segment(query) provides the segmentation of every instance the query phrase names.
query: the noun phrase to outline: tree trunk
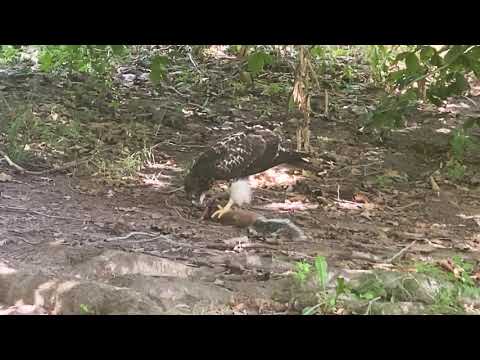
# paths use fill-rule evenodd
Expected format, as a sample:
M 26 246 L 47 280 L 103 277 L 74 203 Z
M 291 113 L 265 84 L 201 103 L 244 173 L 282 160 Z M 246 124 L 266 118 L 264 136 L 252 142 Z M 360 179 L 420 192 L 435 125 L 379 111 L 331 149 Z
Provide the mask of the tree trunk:
M 295 78 L 292 95 L 294 101 L 303 115 L 303 119 L 297 129 L 297 151 L 311 152 L 310 143 L 310 108 L 309 103 L 310 99 L 308 93 L 309 78 L 308 73 L 308 65 L 307 61 L 308 51 L 304 46 L 299 46 L 299 59 L 295 74 Z

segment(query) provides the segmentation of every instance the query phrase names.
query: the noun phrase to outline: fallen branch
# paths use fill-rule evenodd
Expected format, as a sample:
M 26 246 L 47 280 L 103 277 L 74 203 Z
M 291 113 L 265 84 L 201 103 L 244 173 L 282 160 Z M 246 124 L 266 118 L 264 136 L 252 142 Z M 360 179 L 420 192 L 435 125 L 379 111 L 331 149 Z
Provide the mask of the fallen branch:
M 417 240 L 415 240 L 407 246 L 402 249 L 396 254 L 388 260 L 387 259 L 387 263 L 393 263 L 394 260 L 401 256 L 407 251 L 414 245 L 416 244 Z
M 13 162 L 7 154 L 1 150 L 0 151 L 0 155 L 6 160 L 9 165 L 18 171 L 25 174 L 34 175 L 43 175 L 58 171 L 62 171 L 81 164 L 85 163 L 89 161 L 88 159 L 84 159 L 79 161 L 75 161 L 69 162 L 59 167 L 53 169 L 49 169 L 40 171 L 30 171 L 25 169 L 14 162 Z
M 104 240 L 107 242 L 114 241 L 125 240 L 133 236 L 137 235 L 156 236 L 157 234 L 148 233 L 144 232 L 132 232 L 124 236 L 119 237 L 115 237 L 107 239 Z
M 176 192 L 184 190 L 184 186 L 180 187 L 167 191 L 161 192 L 158 193 L 163 194 L 167 195 L 172 194 Z
M 21 237 L 18 237 L 18 239 L 32 246 L 34 246 L 38 245 L 42 243 L 42 241 L 36 242 L 32 242 L 28 241 L 25 239 Z
M 10 166 L 23 173 L 27 171 L 26 170 L 20 166 L 13 162 L 7 154 L 1 150 L 0 149 L 0 154 L 7 162 Z
M 393 208 L 394 211 L 399 211 L 406 210 L 404 209 L 414 206 L 419 205 L 421 204 L 417 201 L 413 202 L 409 204 L 402 206 L 401 207 Z
M 203 75 L 203 73 L 200 69 L 196 63 L 193 59 L 191 54 L 189 52 L 188 55 L 190 61 L 194 66 L 194 67 L 198 72 L 199 73 Z
M 190 96 L 182 93 L 172 86 L 165 86 L 166 89 L 169 89 L 173 91 L 179 95 L 185 98 L 189 97 Z

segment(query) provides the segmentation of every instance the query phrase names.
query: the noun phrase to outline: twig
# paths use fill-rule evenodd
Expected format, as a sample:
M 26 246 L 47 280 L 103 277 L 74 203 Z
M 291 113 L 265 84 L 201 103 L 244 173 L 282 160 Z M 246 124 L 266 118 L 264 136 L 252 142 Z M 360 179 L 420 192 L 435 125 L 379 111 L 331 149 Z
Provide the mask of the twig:
M 380 298 L 382 297 L 377 297 L 369 301 L 369 303 L 367 309 L 365 313 L 365 315 L 369 315 L 370 313 L 372 304 L 378 300 L 382 299 Z
M 273 250 L 278 250 L 278 247 L 266 244 L 252 243 L 247 243 L 243 244 L 238 244 L 231 247 L 235 250 L 246 249 L 259 249 L 261 248 Z
M 5 103 L 7 107 L 9 112 L 12 112 L 12 108 L 11 107 L 3 95 L 2 96 L 1 95 L 2 99 Z
M 201 74 L 203 74 L 203 73 L 199 68 L 195 61 L 193 59 L 190 53 L 188 53 L 188 56 L 190 61 L 194 66 L 197 71 Z
M 7 154 L 1 150 L 0 151 L 0 155 L 3 156 L 3 157 L 11 167 L 13 167 L 17 170 L 23 173 L 27 171 L 26 170 L 20 166 L 13 162 Z
M 417 201 L 415 201 L 411 203 L 404 206 L 399 207 L 392 209 L 395 211 L 401 211 L 407 208 L 421 204 Z
M 383 161 L 376 161 L 366 164 L 351 165 L 345 166 L 337 170 L 336 171 L 336 172 L 340 172 L 345 170 L 348 169 L 358 168 L 361 167 L 366 168 L 374 165 L 383 163 Z
M 204 246 L 197 246 L 185 243 L 181 243 L 173 240 L 168 237 L 167 235 L 163 235 L 161 234 L 159 235 L 150 233 L 140 232 L 132 232 L 124 236 L 106 239 L 104 240 L 107 242 L 125 240 L 132 236 L 137 235 L 143 235 L 150 236 L 150 238 L 136 241 L 133 242 L 138 243 L 147 242 L 158 240 L 160 240 L 169 244 L 180 247 L 193 248 L 197 249 L 200 248 L 204 248 Z
M 172 142 L 168 140 L 166 140 L 152 146 L 151 149 L 153 149 L 159 146 L 160 145 L 168 144 L 169 145 L 181 147 L 192 148 L 203 148 L 207 147 L 205 145 L 189 144 L 177 144 Z
M 185 98 L 186 98 L 190 96 L 182 93 L 172 86 L 165 86 L 165 88 L 172 90 L 179 95 Z
M 53 215 L 49 215 L 38 211 L 21 208 L 16 207 L 4 206 L 0 205 L 0 210 L 2 209 L 8 211 L 16 211 L 30 213 L 50 218 L 53 218 L 65 220 L 74 220 L 84 222 L 87 220 L 85 219 L 73 218 L 69 217 L 65 217 Z
M 168 191 L 160 192 L 158 193 L 163 194 L 167 195 L 172 194 L 179 191 L 181 191 L 185 188 L 182 186 Z
M 476 102 L 472 99 L 466 96 L 462 96 L 463 98 L 469 101 L 476 107 L 478 106 Z
M 34 246 L 38 245 L 42 243 L 42 241 L 36 242 L 32 242 L 28 241 L 25 239 L 21 237 L 18 237 L 18 239 L 32 246 Z
M 219 231 L 209 228 L 214 226 L 216 227 L 224 227 L 222 226 L 215 226 L 216 225 L 205 226 L 199 222 L 192 221 L 184 217 L 176 207 L 173 207 L 173 208 L 180 218 L 184 221 L 193 225 L 206 227 L 208 230 L 208 231 L 223 235 L 226 233 L 223 231 Z
M 417 240 L 415 240 L 407 246 L 402 249 L 396 254 L 388 260 L 387 259 L 387 263 L 393 263 L 393 261 L 397 258 L 401 256 L 407 251 L 414 245 L 416 244 Z
M 59 171 L 65 170 L 74 166 L 82 164 L 89 161 L 88 159 L 84 159 L 80 161 L 74 161 L 64 164 L 64 165 L 57 168 L 44 170 L 40 171 L 30 171 L 25 169 L 14 162 L 13 162 L 7 154 L 1 150 L 0 149 L 0 154 L 7 162 L 11 167 L 15 168 L 19 172 L 31 175 L 43 175 L 54 172 Z
M 159 235 L 150 239 L 151 240 L 162 240 L 162 241 L 175 246 L 189 248 L 197 249 L 199 248 L 203 248 L 203 246 L 197 246 L 185 243 L 182 243 L 172 240 L 165 235 Z
M 130 232 L 130 233 L 124 236 L 119 237 L 115 237 L 107 239 L 104 240 L 107 242 L 114 241 L 125 240 L 133 236 L 137 235 L 156 236 L 157 234 L 148 233 L 144 232 Z

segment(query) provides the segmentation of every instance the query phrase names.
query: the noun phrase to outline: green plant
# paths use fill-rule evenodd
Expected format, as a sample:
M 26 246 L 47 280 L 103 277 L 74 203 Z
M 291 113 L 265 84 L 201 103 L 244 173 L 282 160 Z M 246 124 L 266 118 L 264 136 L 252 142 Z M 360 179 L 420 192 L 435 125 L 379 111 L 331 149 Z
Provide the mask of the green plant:
M 311 270 L 311 266 L 308 262 L 300 261 L 302 262 L 297 262 L 295 265 L 294 277 L 302 284 L 305 282 Z
M 469 138 L 466 134 L 464 129 L 460 128 L 455 130 L 452 137 L 450 141 L 451 148 L 451 152 L 453 159 L 459 162 L 463 161 L 465 152 L 468 146 L 471 142 Z
M 447 170 L 447 175 L 450 179 L 455 180 L 459 180 L 463 178 L 465 174 L 466 168 L 467 167 L 460 162 L 460 161 L 453 159 L 452 159 L 447 162 L 446 168 Z
M 425 94 L 428 100 L 436 105 L 440 105 L 443 100 L 450 96 L 455 95 L 463 94 L 469 89 L 469 85 L 466 76 L 472 73 L 478 77 L 480 74 L 480 46 L 476 45 L 472 46 L 462 45 L 445 46 L 439 49 L 429 45 L 424 45 L 420 46 L 416 46 L 413 50 L 400 53 L 395 59 L 395 63 L 402 63 L 404 68 L 390 73 L 389 78 L 394 83 L 400 88 L 408 88 L 416 84 L 420 87 L 425 86 Z
M 370 47 L 368 51 L 373 74 L 379 81 L 384 80 L 388 86 L 393 89 L 394 93 L 382 99 L 373 111 L 368 113 L 366 121 L 369 126 L 391 128 L 404 126 L 403 118 L 405 114 L 413 110 L 419 100 L 427 100 L 436 105 L 440 105 L 449 96 L 465 94 L 470 88 L 467 77 L 473 74 L 478 77 L 480 73 L 480 46 L 476 45 L 472 46 L 460 45 L 446 46 L 440 49 L 429 45 L 409 46 L 391 61 L 392 53 L 387 51 L 384 47 L 376 46 Z
M 415 267 L 417 272 L 426 274 L 440 282 L 446 282 L 453 286 L 447 287 L 445 286 L 440 288 L 435 298 L 435 304 L 434 308 L 441 312 L 447 309 L 459 310 L 462 308 L 460 299 L 463 297 L 469 297 L 480 298 L 480 291 L 472 277 L 475 270 L 475 265 L 471 262 L 461 258 L 460 256 L 454 256 L 450 259 L 450 263 L 454 271 L 447 271 L 443 269 L 438 265 L 425 262 L 417 263 Z
M 387 77 L 390 67 L 391 62 L 395 59 L 394 53 L 395 51 L 395 47 L 383 45 L 368 45 L 365 50 L 369 64 L 372 75 L 373 80 L 378 83 L 384 83 Z
M 377 183 L 379 187 L 384 188 L 392 185 L 393 183 L 393 179 L 387 176 L 383 175 L 379 175 L 374 179 L 376 179 L 376 183 Z
M 377 298 L 382 298 L 386 297 L 386 293 L 385 284 L 381 280 L 376 277 L 371 277 L 366 281 L 359 286 L 354 289 L 352 289 L 352 293 L 361 299 L 370 301 Z
M 323 291 L 326 291 L 326 287 L 328 278 L 328 265 L 325 258 L 322 256 L 317 256 L 314 261 L 314 265 L 316 272 L 316 279 Z
M 84 315 L 93 315 L 94 313 L 95 312 L 91 310 L 88 305 L 84 304 L 80 304 L 80 313 Z
M 15 162 L 21 162 L 25 161 L 29 158 L 29 154 L 26 150 L 26 148 L 30 143 L 33 136 L 34 129 L 33 128 L 34 118 L 31 108 L 26 107 L 16 109 L 11 114 L 11 118 L 8 118 L 6 122 L 2 126 L 1 132 L 5 134 L 6 138 L 7 150 L 9 157 Z
M 20 51 L 17 46 L 5 45 L 1 45 L 0 50 L 0 64 L 10 64 L 14 62 L 18 59 L 20 52 Z
M 122 56 L 126 53 L 127 47 L 123 45 L 61 45 L 57 46 L 49 45 L 40 47 L 39 60 L 40 70 L 47 72 L 62 70 L 70 70 L 87 73 L 91 73 L 104 78 L 112 69 L 115 59 Z
M 157 83 L 164 78 L 164 77 L 166 73 L 166 67 L 169 61 L 167 57 L 163 56 L 156 56 L 152 59 L 151 66 L 150 79 L 153 83 Z
M 249 55 L 247 61 L 247 69 L 250 74 L 255 77 L 264 70 L 265 66 L 271 64 L 274 58 L 269 54 L 261 50 L 256 50 Z
M 398 96 L 387 96 L 380 100 L 374 111 L 368 111 L 364 118 L 364 122 L 367 127 L 378 128 L 385 128 L 390 129 L 403 127 L 405 123 L 405 117 L 416 109 L 417 105 L 417 97 L 414 91 L 410 90 Z
M 302 314 L 307 315 L 311 315 L 316 313 L 320 310 L 327 312 L 332 311 L 336 305 L 338 296 L 346 291 L 346 286 L 343 278 L 337 278 L 337 285 L 335 291 L 330 293 L 327 291 L 328 273 L 328 265 L 325 258 L 322 256 L 317 256 L 314 260 L 313 266 L 310 264 L 304 261 L 296 263 L 295 268 L 294 275 L 297 281 L 302 285 L 306 282 L 309 277 L 313 274 L 314 278 L 320 289 L 320 290 L 317 294 L 318 300 L 318 304 L 303 309 Z M 312 274 L 312 267 L 314 271 Z
M 268 85 L 267 85 L 263 91 L 262 94 L 269 96 L 281 95 L 285 95 L 289 93 L 289 91 L 283 84 L 279 83 L 272 83 Z

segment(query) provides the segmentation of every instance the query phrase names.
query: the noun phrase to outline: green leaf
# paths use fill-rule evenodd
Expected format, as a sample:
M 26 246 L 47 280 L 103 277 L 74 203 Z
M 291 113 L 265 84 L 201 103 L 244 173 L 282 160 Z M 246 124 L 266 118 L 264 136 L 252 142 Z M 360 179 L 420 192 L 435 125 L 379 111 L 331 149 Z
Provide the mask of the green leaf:
M 467 130 L 471 128 L 476 125 L 479 126 L 480 126 L 480 118 L 469 118 L 464 122 L 463 127 L 464 128 L 462 129 Z
M 328 266 L 326 261 L 324 257 L 322 256 L 317 256 L 315 259 L 315 264 L 314 264 L 316 271 L 317 277 L 321 287 L 325 289 L 327 283 L 328 277 L 328 272 L 327 270 Z
M 389 81 L 397 83 L 400 80 L 405 78 L 405 71 L 403 70 L 399 70 L 393 72 L 388 75 L 388 79 Z
M 267 64 L 271 64 L 273 60 L 271 56 L 262 51 L 258 51 L 249 55 L 248 59 L 247 68 L 250 73 L 254 76 L 255 76 L 262 71 L 263 71 L 265 65 Z
M 45 52 L 39 57 L 40 69 L 43 71 L 47 72 L 51 69 L 53 62 L 53 58 L 52 54 L 48 52 Z
M 441 56 L 436 52 L 435 52 L 433 56 L 430 59 L 431 66 L 432 65 L 438 67 L 442 66 L 443 64 L 443 60 Z
M 343 277 L 339 277 L 337 278 L 336 291 L 336 295 L 338 296 L 344 293 L 345 293 L 346 289 L 346 285 L 345 280 Z
M 111 45 L 112 52 L 115 56 L 119 56 L 123 54 L 124 54 L 125 50 L 126 50 L 126 46 L 122 45 Z
M 480 46 L 476 46 L 469 50 L 467 54 L 471 59 L 480 60 Z
M 366 300 L 371 300 L 375 298 L 375 296 L 372 291 L 368 291 L 360 295 L 360 297 Z
M 405 60 L 406 58 L 411 52 L 410 52 L 406 51 L 408 52 L 403 52 L 397 55 L 395 59 L 395 63 L 399 61 Z
M 317 45 L 310 49 L 310 54 L 315 57 L 320 58 L 324 57 L 325 50 L 322 45 Z
M 155 56 L 152 60 L 151 64 L 151 68 L 150 77 L 151 81 L 156 84 L 162 80 L 165 75 L 166 71 L 166 66 L 168 62 L 168 58 L 164 56 Z
M 453 91 L 458 94 L 460 94 L 469 89 L 470 87 L 468 81 L 466 80 L 464 75 L 460 73 L 456 73 L 455 78 L 455 82 L 451 85 L 452 87 L 452 91 Z
M 444 58 L 445 62 L 449 63 L 450 62 L 455 62 L 457 57 L 466 50 L 466 46 L 462 45 L 454 45 L 446 54 Z
M 420 66 L 419 60 L 415 53 L 411 52 L 406 55 L 405 62 L 407 68 L 407 72 L 410 74 L 417 74 L 419 71 L 421 67 Z
M 434 48 L 430 46 L 423 46 L 420 52 L 420 58 L 422 62 L 426 62 L 426 61 L 431 59 L 431 58 L 436 52 Z

